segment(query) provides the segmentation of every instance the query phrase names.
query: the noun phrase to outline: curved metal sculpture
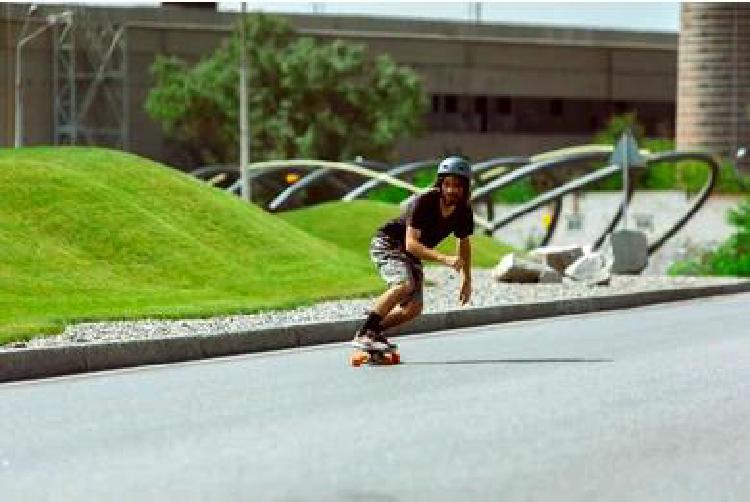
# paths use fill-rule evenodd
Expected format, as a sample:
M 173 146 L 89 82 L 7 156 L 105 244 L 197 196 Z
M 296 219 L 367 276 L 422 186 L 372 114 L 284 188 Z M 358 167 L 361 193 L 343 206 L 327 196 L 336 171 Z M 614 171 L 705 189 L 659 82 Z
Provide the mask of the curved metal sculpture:
M 387 174 L 375 171 L 358 165 L 340 162 L 313 160 L 287 160 L 285 161 L 267 161 L 250 164 L 248 167 L 249 174 L 259 175 L 263 173 L 286 168 L 315 169 L 325 168 L 344 171 L 360 175 L 364 177 L 379 179 L 392 185 L 401 187 L 415 194 L 421 193 L 425 190 L 415 186 Z M 484 218 L 475 214 L 475 221 L 484 228 L 488 228 L 491 224 Z
M 328 168 L 321 168 L 323 169 L 318 169 L 306 175 L 296 182 L 286 188 L 268 203 L 267 209 L 271 211 L 276 211 L 286 203 L 296 192 L 329 175 L 333 171 Z
M 422 193 L 421 189 L 394 177 L 388 175 L 359 165 L 349 163 L 317 160 L 284 160 L 280 161 L 266 161 L 253 163 L 248 166 L 248 175 L 252 177 L 256 177 L 262 174 L 276 170 L 292 168 L 307 169 L 318 169 L 323 168 L 333 170 L 337 170 L 354 173 L 364 177 L 379 179 L 391 184 L 405 189 L 413 193 Z
M 653 254 L 670 238 L 683 227 L 688 220 L 700 209 L 708 198 L 715 184 L 719 171 L 719 165 L 713 157 L 702 152 L 668 152 L 666 153 L 650 155 L 647 159 L 647 165 L 659 162 L 687 160 L 696 160 L 705 162 L 710 168 L 709 179 L 694 203 L 676 223 L 654 242 L 649 245 L 648 251 L 649 255 Z M 618 173 L 623 169 L 618 165 L 609 165 L 590 174 L 576 179 L 562 186 L 549 191 L 542 194 L 530 202 L 521 206 L 507 215 L 491 222 L 491 231 L 493 232 L 518 218 L 535 210 L 552 201 L 584 187 Z M 600 244 L 617 223 L 622 216 L 622 204 L 613 221 L 596 242 Z
M 285 189 L 269 203 L 268 209 L 272 211 L 277 211 L 287 203 L 296 192 L 307 187 L 330 174 L 334 171 L 328 168 L 321 168 L 307 175 Z M 395 176 L 407 171 L 388 170 L 388 165 L 380 162 L 365 160 L 358 160 L 352 163 L 372 170 L 384 171 L 391 176 Z M 381 179 L 372 178 L 358 188 L 361 188 L 373 184 L 379 185 L 383 183 Z M 348 192 L 341 200 L 347 200 L 346 197 L 352 192 Z M 418 164 L 431 162 L 429 161 L 423 161 Z M 409 164 L 400 167 L 411 166 Z M 366 190 L 368 192 L 371 188 Z
M 507 224 L 551 202 L 555 203 L 542 245 L 549 244 L 557 227 L 564 196 L 622 171 L 621 165 L 611 164 L 539 195 L 533 200 L 516 208 L 512 212 L 495 219 L 491 209 L 493 193 L 517 181 L 541 171 L 584 162 L 603 162 L 611 156 L 615 147 L 607 145 L 584 145 L 546 152 L 530 157 L 498 157 L 473 164 L 472 168 L 475 178 L 484 183 L 472 193 L 471 202 L 475 204 L 483 201 L 488 204 L 488 219 L 475 214 L 475 220 L 490 235 Z M 353 163 L 312 160 L 292 160 L 257 162 L 249 166 L 247 177 L 251 180 L 270 172 L 292 168 L 314 170 L 296 183 L 286 188 L 270 202 L 268 209 L 273 211 L 283 206 L 295 192 L 336 171 L 350 172 L 369 179 L 364 183 L 346 194 L 341 200 L 350 201 L 359 198 L 384 183 L 405 189 L 413 194 L 421 193 L 425 190 L 397 178 L 436 163 L 433 159 L 399 165 L 388 170 L 387 165 L 370 161 L 360 161 Z M 645 157 L 645 165 L 636 169 L 644 169 L 653 163 L 692 160 L 706 163 L 710 167 L 708 180 L 695 201 L 675 224 L 649 245 L 648 254 L 652 254 L 684 226 L 691 217 L 704 205 L 715 185 L 719 170 L 719 164 L 711 155 L 696 151 L 671 152 L 652 154 L 645 150 L 640 150 Z M 227 185 L 226 181 L 239 176 L 239 169 L 234 166 L 208 166 L 191 172 L 195 176 L 216 185 Z M 624 204 L 629 203 L 633 195 L 632 183 L 624 200 L 620 203 L 618 210 L 609 224 L 593 244 L 593 249 L 600 247 L 607 235 L 613 231 L 622 217 Z M 239 179 L 224 189 L 233 193 L 239 193 Z M 513 167 L 517 168 L 508 172 Z
M 438 160 L 431 159 L 422 161 L 413 162 L 397 166 L 387 171 L 386 174 L 393 177 L 413 172 L 433 164 L 437 164 Z M 373 178 L 348 193 L 342 197 L 341 201 L 351 201 L 364 196 L 372 190 L 384 183 L 382 179 Z
M 662 245 L 682 228 L 696 212 L 700 210 L 707 200 L 714 188 L 720 172 L 720 165 L 712 155 L 697 151 L 680 151 L 652 155 L 648 163 L 666 161 L 696 160 L 705 162 L 710 167 L 709 178 L 693 204 L 687 210 L 674 226 L 668 230 L 658 239 L 653 243 L 649 245 L 649 255 L 659 249 Z
M 584 161 L 603 160 L 613 151 L 613 147 L 602 148 L 597 144 L 594 148 L 587 148 L 567 149 L 563 151 L 561 156 L 553 156 L 551 153 L 558 154 L 562 151 L 557 151 L 532 157 L 533 161 L 511 172 L 496 178 L 472 193 L 472 201 L 478 201 L 484 199 L 488 205 L 492 203 L 492 193 L 524 178 L 544 170 Z M 542 246 L 548 245 L 556 231 L 562 209 L 563 197 L 553 199 L 554 204 L 544 236 L 540 244 Z M 494 214 L 488 211 L 488 218 L 492 223 L 495 219 Z M 498 229 L 494 227 L 486 232 L 489 236 Z
M 206 182 L 210 185 L 217 186 L 226 190 L 230 190 L 231 186 L 239 179 L 239 168 L 226 165 L 209 165 L 194 170 L 190 172 L 191 175 Z M 229 181 L 228 184 L 224 182 Z

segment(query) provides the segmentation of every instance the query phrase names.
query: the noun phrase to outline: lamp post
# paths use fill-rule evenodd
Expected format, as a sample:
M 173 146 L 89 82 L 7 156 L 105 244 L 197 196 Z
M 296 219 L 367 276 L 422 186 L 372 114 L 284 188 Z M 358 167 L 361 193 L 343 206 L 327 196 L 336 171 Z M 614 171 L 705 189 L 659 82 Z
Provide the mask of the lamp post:
M 246 2 L 242 2 L 241 8 L 240 37 L 241 41 L 240 54 L 240 79 L 239 88 L 240 94 L 239 98 L 240 106 L 240 165 L 241 195 L 242 199 L 248 202 L 252 200 L 251 188 L 249 184 L 249 179 L 247 171 L 249 159 L 249 135 L 247 101 L 247 76 L 246 39 L 245 27 L 246 21 Z
M 26 35 L 30 16 L 34 14 L 36 10 L 36 6 L 32 5 L 29 9 L 20 35 L 17 41 L 16 47 L 15 76 L 15 132 L 14 145 L 17 149 L 23 145 L 22 133 L 24 128 L 23 123 L 22 81 L 21 76 L 21 51 L 26 44 L 46 30 L 51 27 L 62 21 L 69 23 L 72 15 L 72 11 L 65 11 L 59 14 L 46 16 L 44 25 L 39 28 L 29 35 Z

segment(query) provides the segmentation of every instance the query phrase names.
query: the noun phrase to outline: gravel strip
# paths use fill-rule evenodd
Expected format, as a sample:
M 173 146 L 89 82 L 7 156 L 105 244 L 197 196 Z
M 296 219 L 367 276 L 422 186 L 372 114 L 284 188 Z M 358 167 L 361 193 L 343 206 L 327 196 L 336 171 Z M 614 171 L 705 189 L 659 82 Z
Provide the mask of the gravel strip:
M 365 312 L 371 305 L 373 299 L 355 299 L 353 300 L 330 301 L 292 310 L 263 312 L 255 315 L 242 315 L 190 320 L 148 320 L 84 323 L 68 326 L 62 334 L 35 338 L 25 343 L 17 343 L 0 347 L 0 351 L 18 348 L 42 348 L 135 340 L 172 338 L 186 336 L 206 336 L 224 333 L 240 332 L 272 327 L 363 318 Z M 590 287 L 571 282 L 560 284 L 507 284 L 497 283 L 492 279 L 490 270 L 478 269 L 473 272 L 473 294 L 471 306 L 480 307 L 537 302 L 647 291 L 695 287 L 743 282 L 743 279 L 711 277 L 622 276 L 613 276 L 610 286 Z M 449 269 L 428 266 L 425 270 L 427 280 L 435 284 L 425 288 L 425 312 L 437 312 L 457 309 L 458 275 Z

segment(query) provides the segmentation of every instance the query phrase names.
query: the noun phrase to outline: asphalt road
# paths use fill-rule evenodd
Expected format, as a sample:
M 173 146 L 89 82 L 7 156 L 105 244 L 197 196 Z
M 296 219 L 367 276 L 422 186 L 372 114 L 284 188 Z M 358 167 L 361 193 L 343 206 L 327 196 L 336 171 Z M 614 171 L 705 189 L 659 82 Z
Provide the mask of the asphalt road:
M 342 344 L 173 365 L 0 385 L 0 500 L 375 500 L 562 500 L 703 501 L 750 500 L 750 294 L 744 294 L 627 310 L 449 331 L 400 339 L 404 364 L 397 367 L 351 368 L 346 364 L 350 349 Z

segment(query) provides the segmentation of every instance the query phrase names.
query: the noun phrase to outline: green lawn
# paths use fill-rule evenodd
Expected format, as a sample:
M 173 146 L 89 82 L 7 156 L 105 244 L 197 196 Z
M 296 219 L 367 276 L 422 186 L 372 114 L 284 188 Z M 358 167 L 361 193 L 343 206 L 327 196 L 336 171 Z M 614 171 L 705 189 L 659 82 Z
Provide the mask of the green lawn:
M 377 228 L 389 219 L 399 215 L 399 205 L 363 200 L 350 202 L 333 202 L 283 213 L 279 213 L 281 218 L 314 236 L 324 239 L 341 248 L 350 250 L 361 256 L 367 257 L 370 240 Z M 475 234 L 472 238 L 472 260 L 474 266 L 487 268 L 495 266 L 502 256 L 515 249 L 489 237 L 480 234 L 480 227 L 476 227 Z M 456 249 L 455 237 L 451 236 L 437 248 L 447 253 L 455 255 Z
M 167 167 L 133 155 L 98 148 L 51 148 L 0 149 L 0 343 L 27 338 L 34 334 L 58 331 L 68 323 L 87 320 L 218 315 L 288 307 L 329 298 L 354 296 L 379 291 L 382 286 L 367 257 L 308 234 L 278 218 Z

